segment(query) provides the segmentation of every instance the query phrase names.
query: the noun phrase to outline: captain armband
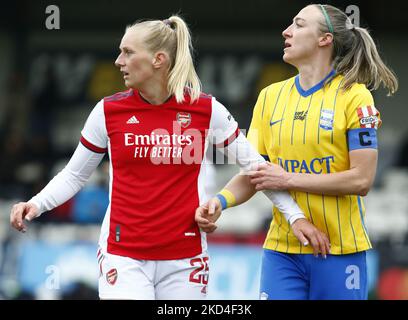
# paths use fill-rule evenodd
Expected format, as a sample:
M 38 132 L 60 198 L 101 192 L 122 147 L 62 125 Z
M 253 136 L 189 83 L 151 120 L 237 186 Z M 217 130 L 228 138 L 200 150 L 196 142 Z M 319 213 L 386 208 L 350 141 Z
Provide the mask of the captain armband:
M 216 196 L 220 201 L 221 202 L 222 210 L 233 206 L 236 204 L 236 200 L 234 194 L 228 190 L 226 189 L 224 189 L 220 191 Z
M 360 128 L 358 129 L 352 129 L 348 131 L 347 130 L 347 135 L 348 147 L 349 151 L 360 149 L 366 149 L 368 148 L 377 149 L 377 136 L 376 131 L 378 131 L 374 128 Z

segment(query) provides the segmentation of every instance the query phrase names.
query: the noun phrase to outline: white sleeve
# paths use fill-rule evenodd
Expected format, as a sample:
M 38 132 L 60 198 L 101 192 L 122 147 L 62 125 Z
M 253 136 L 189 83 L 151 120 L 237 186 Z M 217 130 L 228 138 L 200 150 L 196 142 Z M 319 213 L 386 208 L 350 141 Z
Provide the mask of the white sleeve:
M 54 177 L 44 188 L 44 189 L 35 196 L 29 201 L 35 204 L 39 209 L 39 215 L 44 212 L 51 210 L 67 201 L 75 195 L 84 185 L 103 158 L 104 154 L 100 153 L 96 153 L 91 151 L 80 143 L 65 168 Z
M 81 141 L 85 146 L 93 151 L 102 153 L 107 151 L 106 150 L 108 142 L 108 138 L 105 120 L 104 107 L 104 101 L 102 100 L 97 103 L 87 119 L 83 129 L 81 132 L 82 137 Z
M 241 169 L 241 174 L 245 174 L 247 171 L 256 169 L 259 164 L 266 162 L 266 161 L 252 146 L 242 133 L 239 133 L 238 137 L 226 147 L 228 157 L 234 159 Z M 276 191 L 267 190 L 262 191 L 284 215 L 287 221 L 291 224 L 299 218 L 305 218 L 304 214 L 292 197 L 287 191 Z
M 223 147 L 235 139 L 239 131 L 238 124 L 233 117 L 224 106 L 213 97 L 212 100 L 212 110 L 209 130 L 209 134 L 210 142 L 219 147 Z

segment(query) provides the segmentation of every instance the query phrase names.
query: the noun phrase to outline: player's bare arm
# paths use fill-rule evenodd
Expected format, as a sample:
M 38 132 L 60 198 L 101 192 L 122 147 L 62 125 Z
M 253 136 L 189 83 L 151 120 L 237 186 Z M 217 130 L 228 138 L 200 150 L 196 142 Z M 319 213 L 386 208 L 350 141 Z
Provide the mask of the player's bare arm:
M 376 149 L 357 149 L 349 152 L 350 164 L 350 169 L 345 171 L 333 173 L 321 174 L 292 173 L 286 172 L 283 168 L 278 165 L 269 163 L 259 166 L 258 171 L 251 173 L 251 182 L 255 187 L 256 190 L 263 190 L 267 189 L 274 190 L 289 190 L 331 195 L 348 195 L 352 194 L 364 196 L 368 193 L 373 183 L 376 171 L 378 152 Z

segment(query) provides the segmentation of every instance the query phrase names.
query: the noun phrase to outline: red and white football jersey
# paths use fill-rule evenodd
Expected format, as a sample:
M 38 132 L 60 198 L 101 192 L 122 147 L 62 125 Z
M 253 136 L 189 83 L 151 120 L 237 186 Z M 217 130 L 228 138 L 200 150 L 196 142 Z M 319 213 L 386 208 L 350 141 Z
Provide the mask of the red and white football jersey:
M 180 259 L 197 255 L 206 249 L 205 233 L 201 233 L 194 219 L 195 209 L 209 199 L 205 189 L 205 150 L 209 140 L 218 146 L 225 146 L 235 138 L 239 132 L 237 123 L 223 105 L 210 96 L 202 94 L 197 102 L 191 103 L 188 94 L 184 103 L 177 103 L 174 96 L 161 105 L 153 105 L 144 100 L 137 91 L 131 89 L 103 99 L 95 107 L 88 118 L 82 131 L 81 143 L 87 148 L 95 152 L 102 153 L 108 152 L 110 160 L 110 202 L 102 227 L 99 246 L 104 250 L 112 254 L 147 260 L 157 260 Z

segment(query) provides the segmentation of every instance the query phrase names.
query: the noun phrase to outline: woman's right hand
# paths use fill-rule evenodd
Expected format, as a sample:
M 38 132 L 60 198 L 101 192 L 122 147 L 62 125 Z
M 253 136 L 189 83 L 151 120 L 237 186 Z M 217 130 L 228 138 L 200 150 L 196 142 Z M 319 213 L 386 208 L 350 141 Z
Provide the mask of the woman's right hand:
M 21 232 L 26 232 L 27 228 L 23 222 L 23 219 L 30 221 L 35 218 L 39 215 L 39 209 L 35 204 L 27 202 L 21 202 L 19 203 L 14 205 L 12 208 L 10 216 L 10 225 L 16 229 Z
M 306 218 L 302 218 L 295 221 L 291 226 L 294 234 L 303 245 L 306 246 L 310 243 L 313 249 L 313 253 L 316 258 L 320 252 L 325 259 L 326 255 L 330 253 L 330 243 L 328 238 L 326 234 L 322 232 L 318 229 L 310 222 Z

